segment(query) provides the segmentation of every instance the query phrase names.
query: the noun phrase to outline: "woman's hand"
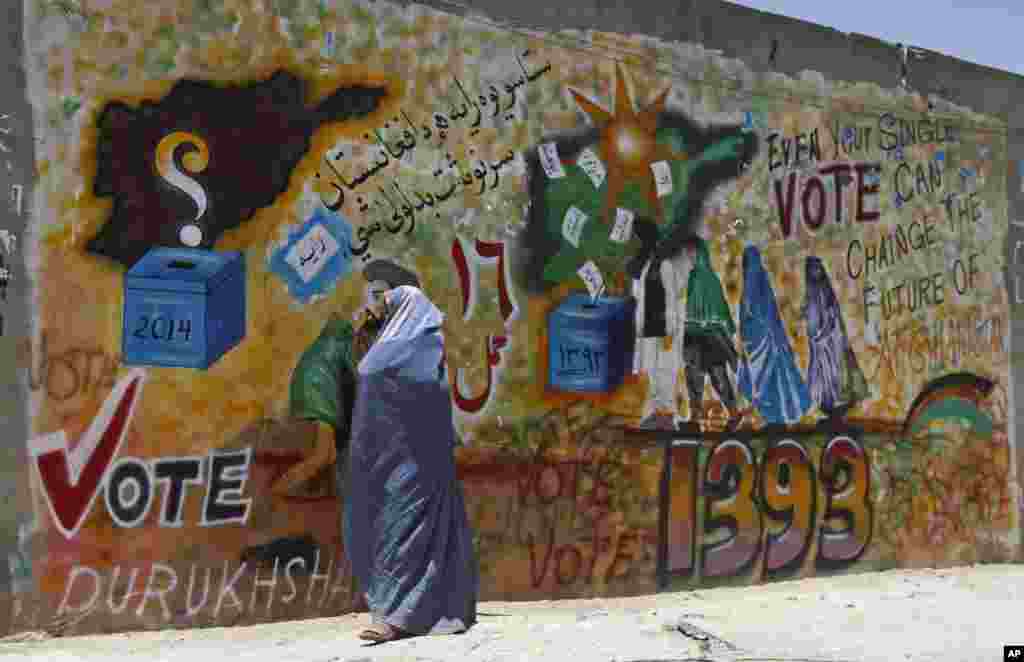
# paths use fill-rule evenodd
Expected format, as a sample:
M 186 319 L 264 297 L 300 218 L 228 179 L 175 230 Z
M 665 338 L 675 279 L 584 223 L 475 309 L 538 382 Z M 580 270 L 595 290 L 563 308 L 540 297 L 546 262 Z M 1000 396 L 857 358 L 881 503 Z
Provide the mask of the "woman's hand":
M 362 318 L 356 325 L 353 341 L 353 358 L 356 363 L 360 362 L 370 349 L 384 325 L 383 320 L 375 316 L 367 309 Z
M 368 312 L 378 319 L 384 319 L 387 315 L 388 311 L 387 302 L 387 291 L 381 295 L 373 299 L 367 303 L 367 308 Z

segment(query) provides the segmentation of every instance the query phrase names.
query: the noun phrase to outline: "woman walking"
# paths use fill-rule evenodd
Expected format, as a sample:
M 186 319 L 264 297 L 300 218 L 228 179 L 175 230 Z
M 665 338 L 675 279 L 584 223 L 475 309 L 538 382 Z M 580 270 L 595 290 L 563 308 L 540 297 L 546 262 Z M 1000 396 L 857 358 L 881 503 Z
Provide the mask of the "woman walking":
M 451 633 L 468 630 L 475 622 L 479 578 L 472 533 L 455 467 L 454 450 L 456 440 L 444 361 L 443 316 L 420 289 L 405 285 L 386 292 L 376 313 L 385 319 L 384 327 L 358 366 L 357 395 L 350 442 L 349 491 L 345 502 L 344 535 L 346 550 L 374 621 L 372 626 L 360 634 L 361 639 L 382 642 L 413 635 Z

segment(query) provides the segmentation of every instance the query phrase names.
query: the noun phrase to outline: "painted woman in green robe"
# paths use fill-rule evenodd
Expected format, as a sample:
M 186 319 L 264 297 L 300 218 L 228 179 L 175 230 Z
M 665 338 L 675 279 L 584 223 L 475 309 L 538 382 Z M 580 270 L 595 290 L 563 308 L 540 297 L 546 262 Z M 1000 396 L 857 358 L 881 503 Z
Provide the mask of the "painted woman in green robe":
M 277 557 L 283 564 L 296 557 L 310 559 L 322 543 L 331 538 L 330 532 L 320 531 L 315 536 L 295 530 L 289 519 L 304 501 L 343 497 L 348 443 L 355 396 L 355 366 L 359 356 L 368 348 L 375 329 L 373 320 L 355 326 L 340 315 L 332 315 L 315 341 L 308 346 L 294 368 L 290 385 L 290 415 L 279 419 L 265 419 L 243 432 L 236 443 L 242 446 L 251 446 L 262 455 L 289 456 L 297 451 L 301 457 L 282 475 L 276 478 L 270 488 L 276 498 L 256 500 L 249 522 L 253 529 L 271 534 L 271 538 L 263 540 L 265 534 L 257 533 L 253 542 L 242 554 L 242 561 L 266 564 Z M 312 570 L 313 562 L 307 560 L 306 571 Z M 289 499 L 299 498 L 299 505 Z
M 403 284 L 419 287 L 419 281 L 415 274 L 388 260 L 371 261 L 362 272 L 367 281 L 365 300 L 358 328 L 337 313 L 331 316 L 318 337 L 303 353 L 294 369 L 290 386 L 290 415 L 292 419 L 314 421 L 317 425 L 317 434 L 313 449 L 302 462 L 294 466 L 274 483 L 272 491 L 278 495 L 288 494 L 294 487 L 307 481 L 331 463 L 335 463 L 339 495 L 344 482 L 346 457 L 356 390 L 356 365 L 372 344 L 384 322 L 372 313 L 370 304 L 380 298 L 388 290 Z
M 351 412 L 355 397 L 355 361 L 353 353 L 355 330 L 350 322 L 338 315 L 332 315 L 318 338 L 306 349 L 295 368 L 290 386 L 290 416 L 294 419 L 309 420 L 317 423 L 317 436 L 313 451 L 274 483 L 273 492 L 287 491 L 290 486 L 308 480 L 310 476 L 340 458 L 344 458 L 351 424 Z
M 683 345 L 683 356 L 690 409 L 690 420 L 695 422 L 704 417 L 703 396 L 706 380 L 710 378 L 713 389 L 730 413 L 728 428 L 735 429 L 741 419 L 729 370 L 735 371 L 739 357 L 733 343 L 736 327 L 719 278 L 713 269 L 707 243 L 697 236 L 693 240 L 694 265 L 690 272 L 687 287 L 686 315 Z

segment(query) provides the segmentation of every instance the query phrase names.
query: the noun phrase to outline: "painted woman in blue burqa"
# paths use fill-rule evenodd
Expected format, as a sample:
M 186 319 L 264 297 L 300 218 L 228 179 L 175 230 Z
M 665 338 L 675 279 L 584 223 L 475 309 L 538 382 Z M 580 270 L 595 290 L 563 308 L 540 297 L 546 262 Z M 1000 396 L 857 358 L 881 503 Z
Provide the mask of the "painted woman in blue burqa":
M 868 395 L 868 385 L 849 342 L 842 312 L 827 271 L 821 259 L 815 256 L 808 256 L 805 266 L 805 299 L 802 309 L 802 316 L 806 320 L 810 349 L 810 359 L 808 369 L 808 380 L 812 401 L 828 418 L 841 416 Z
M 354 574 L 364 593 L 375 624 L 359 636 L 370 641 L 386 641 L 408 635 L 451 633 L 466 630 L 475 623 L 479 576 L 473 541 L 454 458 L 456 437 L 444 361 L 443 316 L 422 291 L 410 285 L 387 291 L 383 303 L 386 324 L 358 366 L 357 395 L 350 442 L 349 491 L 345 504 L 344 537 Z
M 796 359 L 778 309 L 776 297 L 759 251 L 755 246 L 747 246 L 743 255 L 743 290 L 740 308 L 740 334 L 744 352 L 738 376 L 738 386 L 747 399 L 752 403 L 768 424 L 783 424 L 797 422 L 810 407 L 810 397 L 807 386 L 796 364 Z

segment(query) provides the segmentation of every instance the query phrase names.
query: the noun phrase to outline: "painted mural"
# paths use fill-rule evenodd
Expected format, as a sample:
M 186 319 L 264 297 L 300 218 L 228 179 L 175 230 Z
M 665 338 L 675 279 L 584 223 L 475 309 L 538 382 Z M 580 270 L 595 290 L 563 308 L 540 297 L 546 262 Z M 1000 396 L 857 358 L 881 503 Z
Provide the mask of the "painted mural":
M 343 613 L 362 606 L 342 548 L 336 467 L 355 390 L 344 367 L 368 322 L 367 305 L 391 286 L 417 285 L 445 312 L 446 358 L 459 438 L 458 461 L 477 540 L 483 599 L 572 597 L 652 592 L 666 575 L 674 587 L 804 576 L 816 572 L 1016 558 L 1020 535 L 1008 405 L 1008 303 L 1001 274 L 1007 218 L 1005 126 L 966 109 L 868 85 L 756 75 L 697 46 L 606 33 L 523 33 L 418 7 L 340 0 L 218 1 L 25 0 L 27 57 L 38 140 L 30 235 L 20 244 L 33 281 L 33 336 L 23 339 L 19 368 L 31 393 L 32 525 L 24 527 L 14 625 L 74 632 L 238 623 Z

